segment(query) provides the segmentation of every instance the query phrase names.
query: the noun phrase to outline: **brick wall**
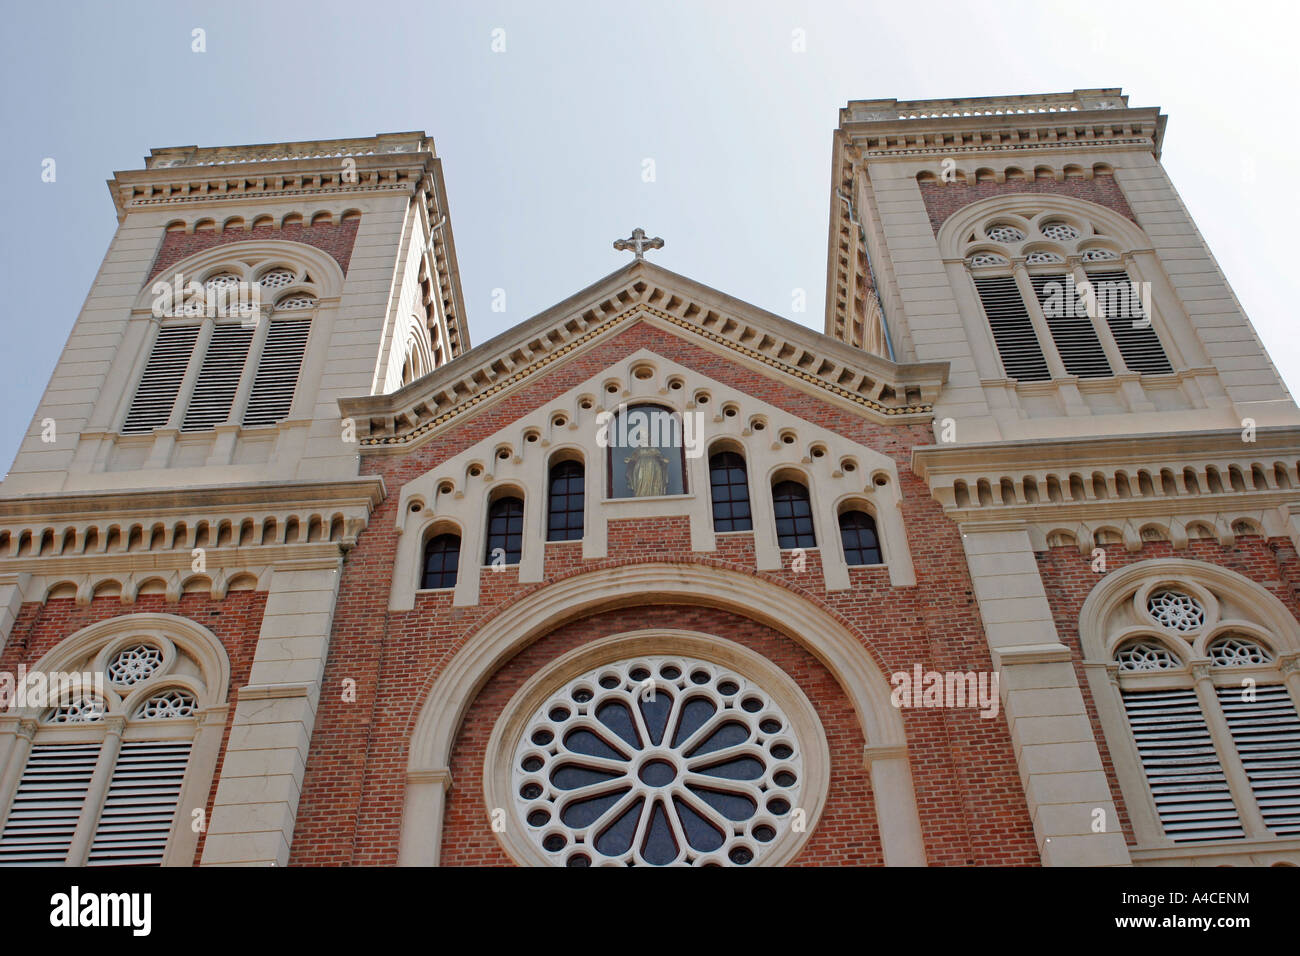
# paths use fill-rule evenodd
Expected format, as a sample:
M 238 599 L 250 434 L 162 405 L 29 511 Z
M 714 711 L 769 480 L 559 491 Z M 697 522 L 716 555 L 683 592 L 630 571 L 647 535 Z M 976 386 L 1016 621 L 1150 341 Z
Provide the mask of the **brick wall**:
M 177 603 L 168 603 L 162 594 L 140 595 L 132 605 L 123 605 L 118 596 L 96 597 L 88 606 L 78 606 L 73 598 L 24 603 L 15 621 L 9 641 L 0 657 L 0 671 L 14 673 L 20 663 L 32 667 L 59 642 L 90 625 L 125 615 L 151 613 L 184 617 L 207 628 L 220 640 L 230 659 L 230 684 L 226 689 L 230 708 L 223 734 L 220 754 L 205 806 L 205 817 L 209 820 L 234 715 L 237 689 L 246 684 L 256 647 L 267 596 L 265 592 L 231 590 L 223 600 L 215 601 L 207 594 L 183 594 Z M 201 858 L 206 834 L 201 834 L 194 861 L 196 865 Z
M 290 863 L 304 865 L 393 864 L 397 858 L 409 737 L 428 690 L 456 651 L 505 606 L 570 574 L 649 560 L 704 563 L 756 576 L 839 619 L 863 644 L 885 676 L 921 663 L 926 670 L 987 671 L 992 667 L 957 532 L 908 465 L 913 444 L 933 442 L 926 426 L 880 426 L 772 378 L 757 374 L 668 331 L 637 322 L 607 341 L 532 379 L 528 385 L 407 453 L 365 456 L 361 471 L 383 476 L 389 493 L 345 562 L 319 711 L 297 821 Z M 389 613 L 387 603 L 396 547 L 395 512 L 403 484 L 644 347 L 734 388 L 894 457 L 899 467 L 904 514 L 919 586 L 892 589 L 885 569 L 852 569 L 850 591 L 825 592 L 817 551 L 809 552 L 806 570 L 758 573 L 751 535 L 721 535 L 716 553 L 691 554 L 685 517 L 611 521 L 608 558 L 584 562 L 579 543 L 548 543 L 542 584 L 519 585 L 515 568 L 482 571 L 480 604 L 453 609 L 449 593 L 420 594 L 413 611 Z M 905 710 L 903 716 L 927 855 L 933 864 L 1032 864 L 1038 858 L 1005 720 L 981 718 L 973 711 Z M 708 624 L 769 654 L 805 688 L 834 737 L 833 809 L 801 855 L 799 863 L 878 862 L 880 853 L 856 728 L 846 721 L 844 694 L 798 645 L 751 622 L 710 610 Z M 643 595 L 613 617 L 566 621 L 504 666 L 479 695 L 460 734 L 444 840 L 449 862 L 504 862 L 482 805 L 481 749 L 493 717 L 514 687 L 554 654 L 637 621 L 682 619 L 653 595 Z M 343 699 L 346 679 L 356 681 L 356 701 Z M 465 556 L 462 573 L 474 573 L 477 556 Z
M 1107 570 L 1111 573 L 1138 561 L 1165 558 L 1179 558 L 1204 561 L 1236 572 L 1268 589 L 1299 619 L 1300 561 L 1288 538 L 1266 539 L 1252 535 L 1238 537 L 1233 547 L 1225 547 L 1211 539 L 1192 539 L 1185 550 L 1177 551 L 1169 542 L 1146 542 L 1138 553 L 1129 553 L 1121 547 L 1106 548 Z M 1058 635 L 1072 652 L 1077 677 L 1101 755 L 1123 831 L 1130 845 L 1134 843 L 1130 821 L 1084 669 L 1078 624 L 1084 602 L 1102 577 L 1091 569 L 1092 557 L 1081 555 L 1076 546 L 1061 546 L 1036 554 Z
M 359 217 L 335 224 L 290 224 L 283 227 L 267 224 L 254 229 L 232 229 L 219 233 L 212 228 L 198 229 L 191 233 L 178 230 L 164 233 L 163 240 L 149 276 L 150 280 L 179 261 L 204 250 L 241 241 L 274 239 L 304 243 L 327 252 L 337 261 L 346 276 L 360 221 Z
M 1100 174 L 1091 179 L 1071 178 L 1061 181 L 1046 179 L 1024 181 L 963 183 L 959 182 L 932 182 L 918 183 L 933 230 L 936 235 L 947 218 L 970 203 L 994 196 L 1033 193 L 1070 196 L 1102 205 L 1135 222 L 1135 218 L 1118 184 L 1112 175 Z

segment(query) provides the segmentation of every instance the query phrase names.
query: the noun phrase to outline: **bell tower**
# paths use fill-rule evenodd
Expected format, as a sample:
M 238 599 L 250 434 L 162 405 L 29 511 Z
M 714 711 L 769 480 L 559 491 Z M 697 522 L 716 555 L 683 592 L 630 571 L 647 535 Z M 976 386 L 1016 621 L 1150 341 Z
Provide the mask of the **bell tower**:
M 901 361 L 948 361 L 951 374 L 937 420 L 952 419 L 958 443 L 1196 429 L 1297 423 L 1296 406 L 1159 161 L 1167 118 L 1155 107 L 1132 107 L 1120 89 L 1090 89 L 1058 94 L 902 102 L 895 100 L 854 101 L 842 110 L 834 144 L 826 332 L 844 342 Z
M 119 172 L 108 182 L 120 224 L 3 488 L 8 494 L 114 488 L 150 488 L 355 475 L 355 450 L 345 439 L 336 404 L 338 397 L 391 392 L 459 355 L 469 346 L 441 164 L 429 136 L 412 131 L 358 139 L 215 148 L 178 147 L 154 150 L 141 169 Z

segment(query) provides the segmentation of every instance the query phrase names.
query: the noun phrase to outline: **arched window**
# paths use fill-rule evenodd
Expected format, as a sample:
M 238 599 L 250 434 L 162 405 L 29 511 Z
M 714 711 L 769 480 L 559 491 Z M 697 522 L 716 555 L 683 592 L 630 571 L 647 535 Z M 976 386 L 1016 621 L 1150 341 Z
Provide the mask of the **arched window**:
M 686 494 L 686 481 L 683 428 L 681 418 L 672 409 L 652 404 L 639 404 L 627 407 L 605 421 L 601 428 L 607 429 L 601 441 L 608 447 L 608 493 L 611 498 L 646 497 Z
M 426 589 L 452 588 L 456 585 L 461 542 L 459 534 L 445 533 L 431 537 L 425 545 L 421 588 Z
M 731 451 L 722 451 L 712 455 L 710 459 L 710 475 L 713 523 L 715 532 L 752 531 L 752 518 L 745 461 L 741 454 Z
M 875 522 L 872 516 L 860 510 L 843 511 L 839 516 L 839 524 L 843 549 L 846 562 L 849 566 L 876 565 L 883 563 Z
M 205 806 L 224 721 L 202 721 L 209 709 L 223 706 L 229 670 L 224 651 L 214 637 L 190 622 L 166 615 L 127 615 L 91 627 L 70 639 L 32 668 L 46 677 L 17 709 L 36 723 L 29 749 L 21 735 L 10 746 L 11 759 L 23 768 L 13 791 L 0 794 L 0 865 L 192 865 L 198 837 L 190 827 L 190 809 Z
M 1131 582 L 1117 581 L 1097 613 L 1085 606 L 1081 629 L 1086 648 L 1108 644 L 1109 683 L 1130 740 L 1110 740 L 1111 749 L 1128 753 L 1144 780 L 1120 780 L 1125 787 L 1145 785 L 1147 794 L 1126 793 L 1141 845 L 1185 845 L 1243 839 L 1253 841 L 1300 834 L 1300 716 L 1279 662 L 1282 637 L 1271 629 L 1264 595 L 1252 595 L 1231 581 L 1229 573 L 1215 568 L 1200 574 L 1192 562 L 1179 562 L 1181 574 L 1138 579 L 1141 568 L 1131 569 Z
M 122 426 L 122 434 L 141 434 L 172 425 L 190 433 L 238 423 L 244 427 L 275 424 L 289 416 L 311 326 L 311 314 L 318 302 L 317 288 L 305 268 L 266 260 L 229 264 L 211 271 L 203 283 L 169 284 L 164 275 L 151 289 L 154 313 L 161 318 L 157 333 Z M 185 407 L 178 407 L 183 382 L 193 374 L 195 384 Z M 258 334 L 265 321 L 265 334 Z
M 580 461 L 566 460 L 553 465 L 550 471 L 548 489 L 548 519 L 547 540 L 554 541 L 577 540 L 583 538 L 585 493 L 584 484 L 584 467 Z
M 522 555 L 524 501 L 516 496 L 500 497 L 492 502 L 489 508 L 485 564 L 518 564 Z
M 1125 371 L 1152 374 L 1172 372 L 1172 366 L 1153 326 L 1146 295 L 1125 269 L 1119 248 L 1084 218 L 1074 219 L 1053 212 L 989 215 L 969 236 L 962 251 L 988 321 L 1006 376 L 1022 381 L 1049 380 L 1054 358 L 1067 374 L 1087 378 L 1107 377 Z M 1045 327 L 1048 334 L 1044 340 L 1036 329 Z M 1027 283 L 1034 295 L 1021 294 Z
M 817 546 L 808 490 L 804 484 L 793 480 L 783 480 L 773 486 L 772 493 L 776 528 L 780 549 L 813 548 Z

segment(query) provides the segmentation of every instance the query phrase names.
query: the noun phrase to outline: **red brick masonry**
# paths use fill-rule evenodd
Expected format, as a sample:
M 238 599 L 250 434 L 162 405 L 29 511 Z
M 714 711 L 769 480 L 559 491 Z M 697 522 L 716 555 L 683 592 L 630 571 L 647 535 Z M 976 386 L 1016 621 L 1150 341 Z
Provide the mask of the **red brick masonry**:
M 389 494 L 345 562 L 332 640 L 291 855 L 292 865 L 393 864 L 397 859 L 409 739 L 422 703 L 453 654 L 507 604 L 573 573 L 635 562 L 704 562 L 757 576 L 836 617 L 858 636 L 885 676 L 920 663 L 928 671 L 991 671 L 991 664 L 957 531 L 908 466 L 912 444 L 933 442 L 926 426 L 880 426 L 767 376 L 759 375 L 678 335 L 638 322 L 607 341 L 532 379 L 525 387 L 406 454 L 363 458 L 363 473 L 383 475 Z M 480 605 L 453 609 L 449 592 L 421 594 L 411 612 L 390 613 L 387 608 L 396 544 L 395 513 L 402 485 L 643 347 L 895 458 L 902 477 L 903 511 L 919 585 L 893 589 L 885 569 L 854 569 L 850 591 L 829 593 L 823 589 L 818 552 L 810 551 L 806 570 L 757 573 L 751 535 L 724 535 L 712 555 L 690 553 L 686 519 L 669 517 L 611 522 L 607 560 L 583 561 L 579 543 L 547 544 L 543 583 L 520 586 L 514 567 L 498 573 L 482 569 Z M 834 755 L 830 803 L 797 862 L 808 865 L 881 862 L 858 726 L 840 686 L 797 642 L 753 621 L 708 606 L 708 594 L 690 608 L 673 608 L 648 593 L 638 606 L 556 622 L 553 630 L 508 662 L 489 680 L 471 707 L 456 745 L 444 840 L 445 863 L 507 864 L 490 827 L 482 789 L 482 750 L 496 715 L 517 686 L 552 656 L 597 637 L 654 621 L 682 626 L 683 620 L 763 652 L 796 680 L 818 709 Z M 902 713 L 927 855 L 931 864 L 1034 864 L 1038 857 L 1005 719 L 980 719 L 976 710 L 916 709 Z M 346 679 L 356 680 L 356 702 L 343 700 Z M 474 573 L 476 558 L 466 555 L 461 573 Z

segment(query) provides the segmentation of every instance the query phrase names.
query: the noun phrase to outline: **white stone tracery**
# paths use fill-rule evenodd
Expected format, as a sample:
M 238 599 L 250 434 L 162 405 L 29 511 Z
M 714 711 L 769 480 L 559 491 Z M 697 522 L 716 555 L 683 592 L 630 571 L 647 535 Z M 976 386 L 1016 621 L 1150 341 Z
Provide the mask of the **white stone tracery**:
M 49 706 L 33 701 L 27 707 L 0 714 L 0 834 L 4 829 L 32 749 L 54 745 L 86 747 L 97 768 L 86 788 L 75 832 L 67 839 L 65 863 L 82 866 L 101 836 L 100 817 L 123 748 L 157 742 L 162 752 L 180 755 L 181 764 L 173 762 L 168 787 L 180 786 L 174 807 L 175 819 L 165 845 L 157 848 L 163 864 L 192 865 L 199 834 L 189 826 L 191 808 L 205 806 L 224 727 L 229 671 L 227 654 L 215 634 L 189 620 L 171 614 L 123 615 L 92 625 L 65 639 L 31 667 L 29 673 L 99 676 L 102 686 Z M 108 828 L 121 839 L 132 832 L 121 820 L 113 820 Z
M 516 487 L 525 503 L 523 549 L 518 571 L 520 582 L 541 581 L 545 555 L 546 479 L 550 465 L 565 456 L 583 461 L 585 470 L 583 559 L 606 557 L 606 523 L 620 518 L 679 515 L 689 520 L 692 551 L 711 552 L 718 546 L 712 520 L 708 458 L 719 439 L 745 456 L 759 570 L 773 570 L 791 559 L 779 549 L 772 512 L 771 486 L 775 476 L 797 475 L 809 487 L 824 578 L 831 590 L 849 587 L 849 572 L 840 543 L 836 503 L 852 498 L 872 513 L 892 585 L 909 587 L 915 580 L 899 506 L 897 465 L 889 457 L 643 349 L 621 362 L 619 368 L 594 377 L 402 486 L 396 526 L 401 529 L 389 606 L 396 611 L 414 607 L 424 543 L 435 527 L 462 535 L 461 563 L 453 602 L 458 605 L 476 604 L 489 498 L 497 488 Z M 691 417 L 701 441 L 699 457 L 687 457 L 687 494 L 649 498 L 610 499 L 598 416 L 645 400 Z
M 1238 859 L 1249 852 L 1251 863 L 1290 859 L 1300 850 L 1300 827 L 1287 823 L 1284 764 L 1262 765 L 1256 736 L 1267 730 L 1284 756 L 1291 738 L 1300 736 L 1296 705 L 1300 698 L 1300 626 L 1287 608 L 1263 587 L 1227 569 L 1190 559 L 1153 559 L 1108 574 L 1088 596 L 1080 617 L 1080 637 L 1088 679 L 1133 825 L 1135 861 L 1195 862 Z M 1202 801 L 1201 805 L 1178 800 L 1180 785 Z M 1217 828 L 1226 835 L 1207 839 Z
M 605 664 L 569 681 L 537 709 L 515 749 L 512 780 L 519 823 L 552 865 L 760 865 L 793 812 L 803 806 L 803 747 L 782 707 L 756 682 L 710 662 L 677 655 L 643 655 Z

